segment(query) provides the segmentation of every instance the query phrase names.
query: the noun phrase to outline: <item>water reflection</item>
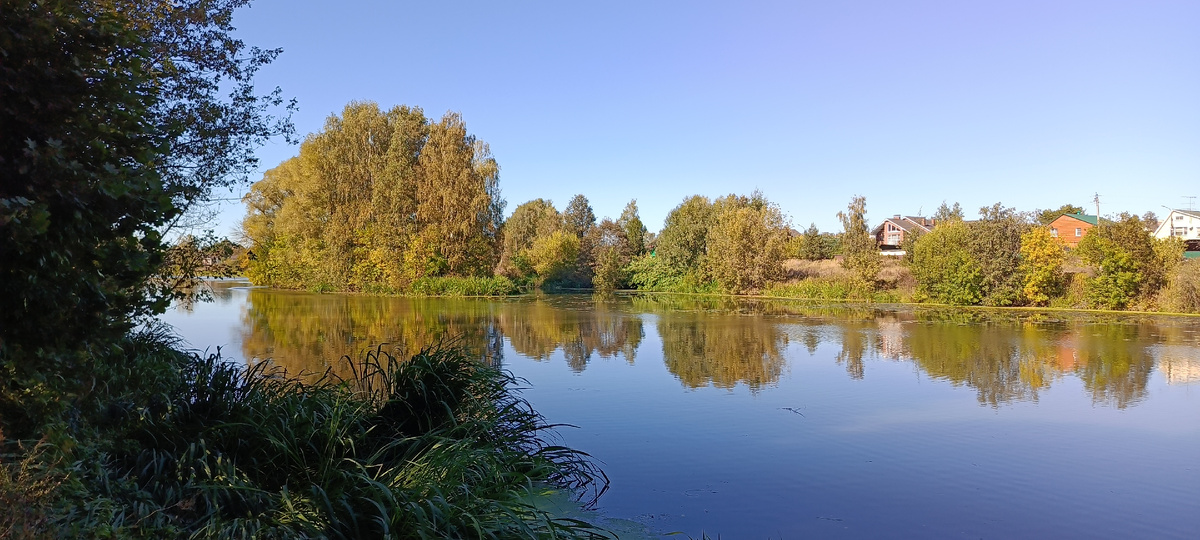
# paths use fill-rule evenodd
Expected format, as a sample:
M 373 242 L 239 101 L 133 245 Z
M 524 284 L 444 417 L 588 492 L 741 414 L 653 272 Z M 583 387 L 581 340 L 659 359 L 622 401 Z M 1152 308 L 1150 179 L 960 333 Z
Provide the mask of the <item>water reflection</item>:
M 377 345 L 401 357 L 453 337 L 473 352 L 497 364 L 502 361 L 504 337 L 517 354 L 543 362 L 562 356 L 570 370 L 582 373 L 593 359 L 620 357 L 630 363 L 649 357 L 657 360 L 659 352 L 642 349 L 649 328 L 659 337 L 663 365 L 685 386 L 731 388 L 745 384 L 753 393 L 777 383 L 787 370 L 791 344 L 842 366 L 851 379 L 869 378 L 872 360 L 911 362 L 928 377 L 973 389 L 980 404 L 993 407 L 1016 401 L 1037 401 L 1040 393 L 1066 376 L 1078 378 L 1094 403 L 1124 408 L 1145 399 L 1148 381 L 1156 366 L 1172 384 L 1200 381 L 1200 363 L 1194 358 L 1198 321 L 1186 319 L 1154 318 L 1138 319 L 995 312 L 819 306 L 796 303 L 696 297 L 636 296 L 603 301 L 580 295 L 497 300 L 481 299 L 415 299 L 343 295 L 326 295 L 250 289 L 242 316 L 243 357 L 253 360 L 269 358 L 292 371 L 322 372 L 328 367 L 344 375 L 343 355 L 356 358 Z

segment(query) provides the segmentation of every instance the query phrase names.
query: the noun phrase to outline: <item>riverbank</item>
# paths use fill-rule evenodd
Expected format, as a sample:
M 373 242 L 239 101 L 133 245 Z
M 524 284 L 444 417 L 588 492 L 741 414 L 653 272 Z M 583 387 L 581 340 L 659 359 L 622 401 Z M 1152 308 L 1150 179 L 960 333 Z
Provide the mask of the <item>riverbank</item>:
M 403 363 L 379 349 L 349 364 L 356 377 L 343 380 L 329 374 L 309 383 L 296 379 L 264 362 L 242 368 L 218 356 L 180 353 L 177 340 L 160 328 L 129 335 L 116 349 L 95 360 L 98 385 L 87 395 L 62 396 L 62 410 L 40 417 L 29 433 L 42 433 L 39 440 L 0 439 L 0 538 L 104 537 L 109 538 L 184 537 L 516 537 L 593 538 L 607 533 L 583 520 L 538 508 L 538 500 L 553 493 L 570 494 L 586 506 L 606 490 L 607 480 L 587 454 L 559 445 L 550 427 L 515 390 L 513 375 L 483 364 L 458 349 L 426 349 Z

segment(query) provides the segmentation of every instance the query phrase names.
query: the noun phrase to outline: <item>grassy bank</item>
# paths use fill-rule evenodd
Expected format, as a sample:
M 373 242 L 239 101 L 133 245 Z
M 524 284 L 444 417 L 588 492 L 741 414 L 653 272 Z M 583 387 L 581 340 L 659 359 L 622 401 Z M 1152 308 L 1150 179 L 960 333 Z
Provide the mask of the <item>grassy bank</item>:
M 430 349 L 402 362 L 379 351 L 353 363 L 354 381 L 325 377 L 307 384 L 261 364 L 245 370 L 218 357 L 180 353 L 167 334 L 144 332 L 126 339 L 103 364 L 109 367 L 91 393 L 63 398 L 69 404 L 42 425 L 40 440 L 0 440 L 0 538 L 326 537 L 335 538 L 594 538 L 604 533 L 588 523 L 539 511 L 535 501 L 549 493 L 565 493 L 593 501 L 608 483 L 586 454 L 554 444 L 550 427 L 513 389 L 513 377 L 452 349 Z

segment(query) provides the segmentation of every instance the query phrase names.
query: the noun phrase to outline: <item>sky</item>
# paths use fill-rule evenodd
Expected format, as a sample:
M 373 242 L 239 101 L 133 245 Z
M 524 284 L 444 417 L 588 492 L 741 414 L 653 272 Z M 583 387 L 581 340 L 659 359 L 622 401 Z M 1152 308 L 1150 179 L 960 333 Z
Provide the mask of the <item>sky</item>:
M 931 215 L 941 202 L 960 203 L 972 219 L 979 208 L 999 202 L 1022 211 L 1076 204 L 1094 213 L 1093 197 L 1099 193 L 1101 215 L 1186 208 L 1200 192 L 1200 1 L 959 1 L 619 2 L 401 2 L 258 0 L 235 13 L 236 36 L 253 46 L 284 49 L 278 59 L 259 73 L 256 81 L 265 91 L 278 86 L 300 106 L 293 119 L 299 135 L 320 131 L 325 119 L 353 100 L 421 107 L 431 117 L 457 110 L 474 136 L 488 143 L 501 168 L 500 182 L 507 213 L 533 198 L 549 198 L 561 210 L 577 192 L 587 196 L 597 216 L 615 218 L 632 198 L 649 230 L 658 231 L 669 211 L 694 193 L 711 197 L 762 190 L 801 229 L 814 222 L 822 231 L 840 231 L 836 215 L 856 195 L 865 196 L 871 224 L 896 214 Z M 277 141 L 257 151 L 264 171 L 297 154 L 300 148 Z M 234 234 L 245 208 L 229 202 L 219 218 L 218 234 Z

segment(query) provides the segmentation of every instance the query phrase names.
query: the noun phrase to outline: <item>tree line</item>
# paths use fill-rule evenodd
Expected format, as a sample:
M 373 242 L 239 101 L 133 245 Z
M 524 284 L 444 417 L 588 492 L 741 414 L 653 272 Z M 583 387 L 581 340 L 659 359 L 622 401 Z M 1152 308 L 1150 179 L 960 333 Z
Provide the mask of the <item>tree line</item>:
M 942 203 L 933 216 L 935 226 L 930 233 L 907 235 L 904 258 L 882 257 L 871 231 L 865 197 L 855 195 L 838 215 L 842 231 L 820 232 L 815 225 L 797 232 L 779 206 L 760 193 L 717 197 L 689 196 L 668 213 L 661 231 L 650 233 L 640 218 L 636 199 L 629 202 L 617 219 L 598 219 L 584 194 L 576 195 L 561 209 L 541 198 L 521 203 L 505 221 L 498 181 L 499 166 L 485 144 L 468 133 L 460 116 L 450 112 L 437 122 L 426 117 L 420 108 L 399 106 L 383 112 L 375 103 L 352 103 L 304 141 L 297 156 L 268 171 L 244 199 L 249 209 L 242 228 L 250 244 L 246 274 L 257 283 L 286 288 L 416 294 L 506 294 L 523 290 L 588 288 L 604 294 L 617 289 L 744 294 L 998 306 L 1054 306 L 1082 308 L 1200 310 L 1196 264 L 1182 262 L 1183 243 L 1152 238 L 1146 225 L 1154 216 L 1123 215 L 1101 221 L 1072 252 L 1052 238 L 1046 225 L 1062 214 L 1083 211 L 1077 206 L 1023 213 L 999 203 L 980 209 L 978 220 L 967 220 L 960 205 Z M 787 269 L 787 260 L 829 261 L 816 278 Z

